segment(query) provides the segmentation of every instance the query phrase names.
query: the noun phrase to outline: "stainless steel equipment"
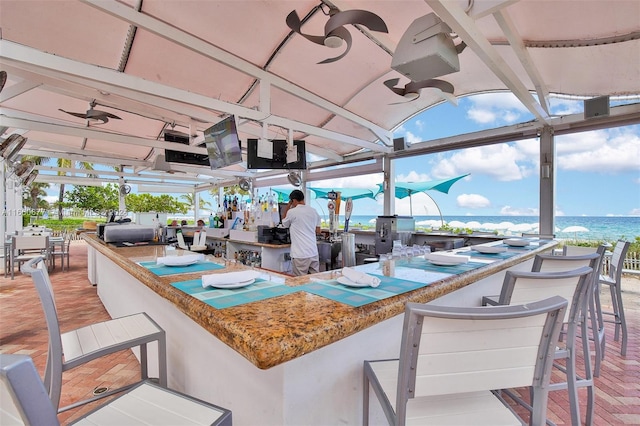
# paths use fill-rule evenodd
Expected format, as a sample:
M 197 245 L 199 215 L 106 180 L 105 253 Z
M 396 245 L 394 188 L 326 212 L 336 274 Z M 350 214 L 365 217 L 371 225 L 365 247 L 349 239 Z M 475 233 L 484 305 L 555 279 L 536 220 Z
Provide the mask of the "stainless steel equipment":
M 317 241 L 317 245 L 319 254 L 319 262 L 325 265 L 325 270 L 334 270 L 337 266 L 337 258 L 341 250 L 341 242 L 323 241 Z
M 410 216 L 395 216 L 378 216 L 376 222 L 375 247 L 375 251 L 376 255 L 385 254 L 391 252 L 394 240 L 400 240 L 403 245 L 410 245 L 412 233 L 415 231 L 415 219 Z
M 347 267 L 356 266 L 355 240 L 355 234 L 345 232 L 341 234 L 342 246 L 342 266 Z

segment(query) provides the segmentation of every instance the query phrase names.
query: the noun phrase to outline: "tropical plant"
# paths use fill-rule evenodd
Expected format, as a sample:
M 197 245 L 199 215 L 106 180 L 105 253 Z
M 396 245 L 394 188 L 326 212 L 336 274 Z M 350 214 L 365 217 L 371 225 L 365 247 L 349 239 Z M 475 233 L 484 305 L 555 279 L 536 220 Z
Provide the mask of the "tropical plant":
M 33 182 L 28 186 L 23 186 L 23 205 L 29 207 L 34 210 L 41 209 L 49 209 L 49 203 L 45 199 L 41 198 L 47 195 L 46 188 L 49 188 L 50 184 L 43 182 Z
M 128 210 L 132 212 L 147 212 L 170 213 L 177 213 L 184 214 L 188 211 L 189 207 L 187 204 L 179 201 L 175 198 L 166 194 L 156 196 L 146 193 L 140 194 L 130 194 L 126 196 L 125 201 Z
M 57 168 L 69 168 L 76 167 L 87 170 L 93 170 L 93 164 L 88 162 L 76 162 L 72 160 L 63 158 L 57 158 Z M 59 190 L 58 201 L 54 204 L 58 211 L 58 220 L 63 221 L 63 209 L 68 205 L 64 203 L 65 183 L 60 183 Z M 50 157 L 30 156 L 24 156 L 22 160 L 29 160 L 34 162 L 37 166 L 44 165 L 53 159 Z M 58 171 L 58 176 L 66 176 L 68 172 Z
M 204 209 L 211 209 L 212 205 L 211 204 L 208 200 L 204 200 L 200 195 L 199 193 L 195 199 L 192 193 L 181 194 L 180 199 L 181 199 L 190 207 L 195 208 L 195 200 L 197 199 L 199 203 L 199 208 Z
M 65 198 L 76 207 L 85 210 L 89 210 L 98 215 L 104 215 L 110 211 L 118 210 L 119 194 L 119 185 L 112 183 L 103 186 L 76 186 L 65 194 Z
M 81 169 L 89 170 L 93 170 L 93 164 L 88 162 L 75 162 L 74 160 L 62 158 L 57 158 L 57 168 L 68 168 L 77 167 Z M 65 184 L 61 182 L 59 193 L 57 206 L 58 210 L 58 220 L 62 221 L 63 219 L 64 196 L 65 192 Z M 58 175 L 66 177 L 67 173 L 59 170 Z

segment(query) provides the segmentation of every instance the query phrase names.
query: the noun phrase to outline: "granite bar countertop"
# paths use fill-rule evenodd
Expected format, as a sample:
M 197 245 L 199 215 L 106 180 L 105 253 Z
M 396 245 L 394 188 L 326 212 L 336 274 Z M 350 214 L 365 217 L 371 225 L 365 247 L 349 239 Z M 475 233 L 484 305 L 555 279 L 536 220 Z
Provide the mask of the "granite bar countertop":
M 425 287 L 359 307 L 353 307 L 302 291 L 273 298 L 218 310 L 173 287 L 170 283 L 200 278 L 204 273 L 174 275 L 160 277 L 135 262 L 149 261 L 165 255 L 166 246 L 115 247 L 105 243 L 94 235 L 84 235 L 88 244 L 163 298 L 169 301 L 195 322 L 261 369 L 267 369 L 291 360 L 335 342 L 392 317 L 403 313 L 407 302 L 425 303 L 533 257 L 537 253 L 552 249 L 558 242 L 552 241 L 530 250 L 522 251 L 509 259 L 496 261 L 478 269 L 440 279 Z M 302 277 L 293 277 L 267 272 L 284 279 L 287 286 L 297 286 L 308 283 L 312 279 L 334 279 L 341 276 L 340 269 Z M 226 272 L 248 268 L 239 264 L 231 264 L 222 269 L 205 273 Z M 207 256 L 208 260 L 223 263 L 222 259 Z

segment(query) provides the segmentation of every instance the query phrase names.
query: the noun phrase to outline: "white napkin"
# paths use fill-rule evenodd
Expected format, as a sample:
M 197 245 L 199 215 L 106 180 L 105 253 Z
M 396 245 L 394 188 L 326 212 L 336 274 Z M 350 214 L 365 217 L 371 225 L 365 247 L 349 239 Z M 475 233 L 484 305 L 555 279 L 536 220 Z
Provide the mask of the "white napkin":
M 234 284 L 247 281 L 258 278 L 260 274 L 258 271 L 250 270 L 240 271 L 224 273 L 205 275 L 202 276 L 202 286 L 205 288 L 209 286 L 218 285 L 227 285 Z
M 460 255 L 449 253 L 440 253 L 434 252 L 425 254 L 425 259 L 437 262 L 465 263 L 469 262 L 471 256 Z
M 360 284 L 364 284 L 368 285 L 372 287 L 378 287 L 381 281 L 379 278 L 375 277 L 354 269 L 345 266 L 342 270 L 342 275 L 351 281 Z
M 178 246 L 181 248 L 186 249 L 187 247 L 182 232 L 177 232 L 177 236 Z
M 161 257 L 157 258 L 157 264 L 160 265 L 166 265 L 164 264 L 174 265 L 178 262 L 180 263 L 185 262 L 183 263 L 188 263 L 192 261 L 196 262 L 204 260 L 204 254 L 188 254 L 190 255 L 176 256 L 169 256 Z

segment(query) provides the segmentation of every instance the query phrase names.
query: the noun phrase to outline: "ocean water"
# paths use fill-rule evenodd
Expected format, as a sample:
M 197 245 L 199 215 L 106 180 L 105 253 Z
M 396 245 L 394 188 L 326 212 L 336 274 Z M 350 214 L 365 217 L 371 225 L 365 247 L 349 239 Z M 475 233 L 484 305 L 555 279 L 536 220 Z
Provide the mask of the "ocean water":
M 558 239 L 609 241 L 622 239 L 631 241 L 640 236 L 640 217 L 635 216 L 615 217 L 567 216 L 557 216 L 555 222 L 556 229 L 555 234 Z M 477 231 L 492 231 L 497 230 L 500 234 L 511 235 L 518 235 L 523 232 L 530 233 L 538 232 L 538 218 L 534 216 L 443 216 L 444 222 L 454 228 L 470 228 Z M 350 228 L 362 226 L 375 227 L 376 216 L 353 215 L 350 220 Z M 439 227 L 441 222 L 440 216 L 414 216 L 416 227 Z M 570 227 L 581 227 L 587 230 L 562 232 Z M 344 216 L 340 215 L 340 223 L 344 225 Z

